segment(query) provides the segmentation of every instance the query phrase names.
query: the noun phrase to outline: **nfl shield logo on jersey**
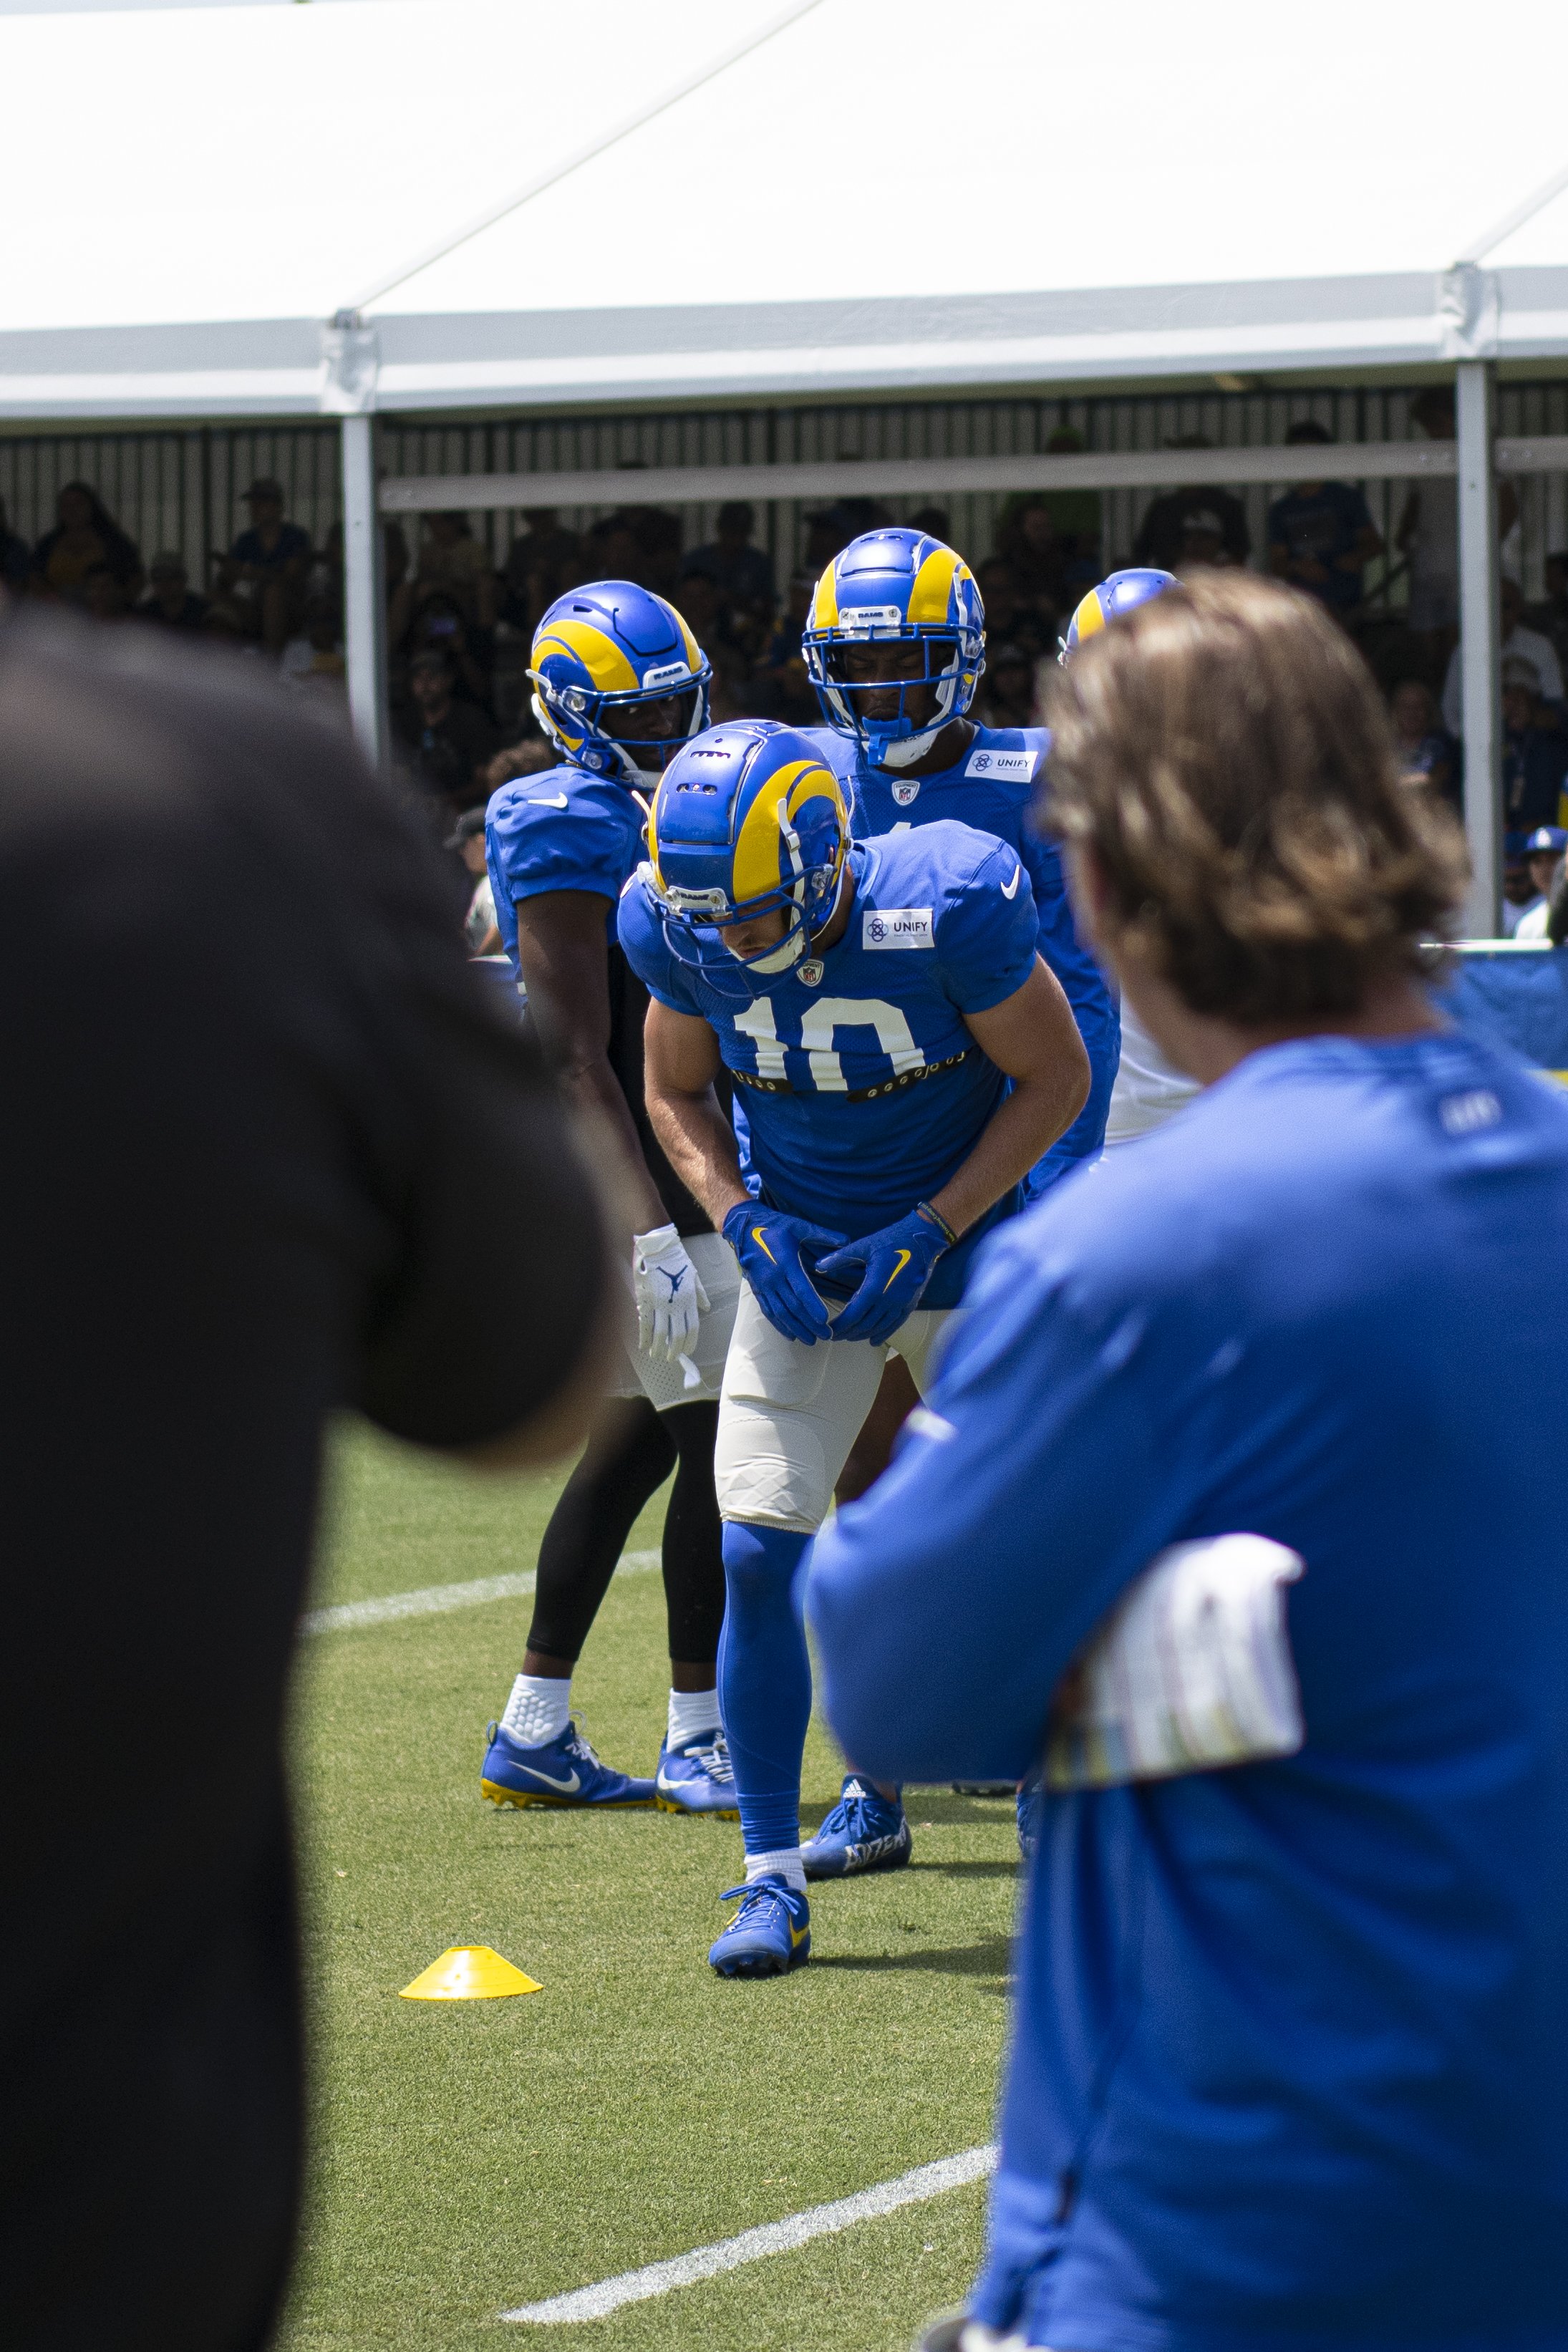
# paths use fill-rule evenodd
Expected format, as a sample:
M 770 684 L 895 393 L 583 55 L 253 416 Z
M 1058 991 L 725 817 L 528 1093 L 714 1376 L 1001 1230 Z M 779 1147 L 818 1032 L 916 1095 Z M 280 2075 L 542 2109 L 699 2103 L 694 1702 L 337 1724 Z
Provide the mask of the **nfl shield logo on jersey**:
M 815 959 L 808 959 L 801 962 L 796 968 L 798 979 L 805 985 L 813 988 L 819 985 L 824 976 L 825 967 L 823 962 Z
M 893 800 L 899 806 L 907 806 L 912 803 L 920 792 L 921 785 L 919 780 L 893 782 L 891 789 Z

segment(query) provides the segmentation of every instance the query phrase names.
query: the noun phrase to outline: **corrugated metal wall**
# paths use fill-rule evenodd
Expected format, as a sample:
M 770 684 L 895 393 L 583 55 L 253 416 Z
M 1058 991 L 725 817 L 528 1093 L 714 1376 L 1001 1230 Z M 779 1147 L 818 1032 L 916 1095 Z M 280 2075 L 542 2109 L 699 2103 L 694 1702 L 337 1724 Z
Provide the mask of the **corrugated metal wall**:
M 423 425 L 392 419 L 382 425 L 383 462 L 392 476 L 628 468 L 627 497 L 635 499 L 637 466 L 698 466 L 1036 453 L 1060 426 L 1073 427 L 1089 449 L 1153 449 L 1198 432 L 1216 446 L 1277 445 L 1301 417 L 1321 420 L 1342 445 L 1406 437 L 1410 392 L 1356 389 L 1297 393 L 1254 392 L 1080 399 L 1018 398 L 892 402 Z M 287 490 L 289 512 L 319 544 L 341 512 L 336 426 L 325 424 L 275 429 L 218 428 L 0 436 L 0 488 L 13 529 L 33 541 L 50 526 L 59 487 L 79 478 L 91 485 L 148 557 L 162 548 L 178 549 L 199 586 L 211 551 L 226 548 L 247 520 L 238 497 L 256 475 L 276 475 Z M 1523 478 L 1521 524 L 1504 559 L 1532 597 L 1541 593 L 1543 554 L 1568 542 L 1568 477 Z M 1500 388 L 1500 432 L 1511 436 L 1568 433 L 1568 383 L 1548 383 Z M 999 497 L 939 494 L 957 544 L 973 562 L 990 551 Z M 764 507 L 758 522 L 783 581 L 797 562 L 805 535 L 801 509 L 782 500 Z M 1104 492 L 1106 563 L 1129 555 L 1150 491 Z M 1366 485 L 1373 517 L 1391 545 L 1405 492 L 1402 483 Z M 1271 488 L 1241 488 L 1256 550 L 1261 552 Z M 517 527 L 508 514 L 474 515 L 499 562 Z M 712 536 L 716 501 L 685 510 L 687 545 Z M 563 520 L 580 529 L 605 509 L 568 511 Z M 1332 470 L 1355 479 L 1350 449 Z M 913 498 L 893 506 L 896 515 L 928 501 Z

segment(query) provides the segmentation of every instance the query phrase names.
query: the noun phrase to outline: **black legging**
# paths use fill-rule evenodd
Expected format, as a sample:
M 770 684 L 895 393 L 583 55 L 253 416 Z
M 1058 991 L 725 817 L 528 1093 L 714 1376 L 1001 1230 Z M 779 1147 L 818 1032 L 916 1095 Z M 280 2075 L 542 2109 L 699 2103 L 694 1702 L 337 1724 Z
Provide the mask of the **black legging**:
M 600 1410 L 583 1457 L 560 1496 L 541 1544 L 529 1650 L 575 1663 L 579 1656 L 632 1527 L 644 1505 L 677 1467 L 663 1530 L 662 1557 L 671 1659 L 699 1665 L 715 1660 L 724 1609 L 724 1577 L 713 1473 L 718 1406 L 704 1401 L 658 1412 L 642 1398 L 611 1400 Z

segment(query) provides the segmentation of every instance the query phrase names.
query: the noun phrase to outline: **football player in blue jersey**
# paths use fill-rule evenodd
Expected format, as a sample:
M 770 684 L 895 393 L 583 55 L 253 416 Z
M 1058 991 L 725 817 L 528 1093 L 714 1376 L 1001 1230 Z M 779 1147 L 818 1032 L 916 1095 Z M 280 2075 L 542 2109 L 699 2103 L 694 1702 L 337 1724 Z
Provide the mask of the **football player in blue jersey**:
M 1092 1086 L 1083 1111 L 1026 1180 L 1032 1199 L 1100 1149 L 1121 1046 L 1115 1002 L 1098 964 L 1077 931 L 1057 847 L 1035 827 L 1031 813 L 1048 742 L 1043 728 L 987 728 L 969 716 L 984 663 L 984 612 L 978 588 L 963 559 L 940 540 L 911 527 L 864 532 L 832 560 L 818 582 L 802 646 L 832 741 L 826 755 L 853 785 L 852 828 L 857 837 L 874 836 L 953 818 L 1000 838 L 1015 850 L 1030 877 L 1039 924 L 1038 949 L 1068 998 L 1089 1058 Z M 895 1795 L 851 1771 L 839 1800 L 805 1852 L 808 1875 L 844 1875 L 887 1866 L 879 1817 Z M 840 1504 L 864 1492 L 886 1466 L 898 1431 L 918 1400 L 907 1367 L 893 1359 L 837 1485 Z
M 709 666 L 679 614 L 657 595 L 624 581 L 574 588 L 548 609 L 533 638 L 534 712 L 562 754 L 562 765 L 504 785 L 487 810 L 487 855 L 500 937 L 526 994 L 530 1017 L 569 1095 L 617 1144 L 638 1227 L 632 1248 L 640 1342 L 605 1403 L 542 1538 L 528 1649 L 481 1768 L 482 1794 L 503 1804 L 643 1805 L 735 1817 L 735 1799 L 714 1686 L 724 1584 L 712 1466 L 719 1387 L 739 1286 L 732 1255 L 672 1171 L 649 1127 L 643 1098 L 642 1039 L 647 994 L 616 941 L 616 900 L 641 856 L 647 801 L 673 751 L 706 725 Z M 655 1777 L 637 1780 L 602 1765 L 571 1716 L 571 1675 L 635 1518 L 673 1468 L 676 1474 L 662 1538 L 672 1675 L 666 1735 Z
M 811 1948 L 798 1822 L 800 1766 L 810 1706 L 810 1671 L 794 1586 L 892 1346 L 921 1382 L 981 1235 L 1020 1205 L 1023 1177 L 1080 1112 L 1089 1087 L 1088 1059 L 1063 991 L 1037 954 L 1037 923 L 1027 874 L 1016 853 L 994 837 L 950 821 L 871 841 L 851 842 L 846 795 L 811 738 L 769 721 L 725 724 L 684 748 L 664 773 L 649 825 L 649 859 L 620 900 L 620 940 L 650 994 L 645 1076 L 653 1125 L 676 1171 L 734 1248 L 744 1280 L 722 1384 L 716 1464 L 728 1596 L 719 1675 L 747 1856 L 741 1906 L 709 1956 L 721 1975 L 767 1975 L 799 1965 Z M 750 1125 L 750 1187 L 714 1087 L 724 1073 L 745 1096 Z M 895 1802 L 887 1835 L 906 1858 L 910 1832 Z

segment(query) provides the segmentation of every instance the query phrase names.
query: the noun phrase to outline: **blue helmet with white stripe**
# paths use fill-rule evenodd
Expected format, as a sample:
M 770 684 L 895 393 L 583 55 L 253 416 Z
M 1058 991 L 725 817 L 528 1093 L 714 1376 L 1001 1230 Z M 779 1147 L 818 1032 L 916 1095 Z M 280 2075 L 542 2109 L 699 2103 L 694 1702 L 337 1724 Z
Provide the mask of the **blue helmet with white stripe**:
M 837 731 L 852 736 L 872 766 L 901 769 L 923 757 L 947 725 L 969 710 L 984 665 L 984 608 L 976 583 L 963 558 L 942 541 L 910 528 L 889 528 L 864 533 L 836 556 L 819 579 L 801 646 L 826 720 Z M 846 651 L 869 645 L 915 646 L 921 651 L 919 667 L 911 677 L 907 656 L 887 665 L 890 675 L 849 677 Z M 897 688 L 892 713 L 868 717 L 859 705 L 868 688 L 881 699 Z M 918 713 L 910 707 L 917 696 L 924 706 Z

